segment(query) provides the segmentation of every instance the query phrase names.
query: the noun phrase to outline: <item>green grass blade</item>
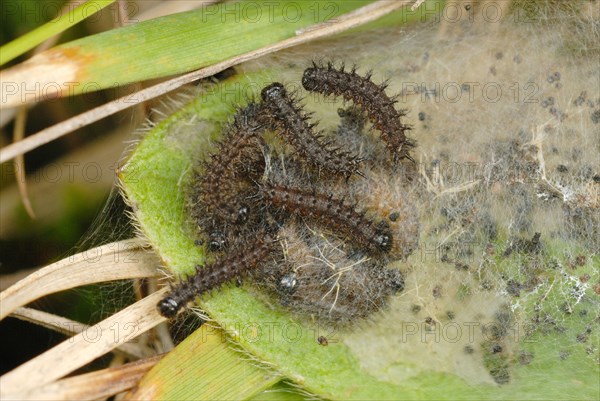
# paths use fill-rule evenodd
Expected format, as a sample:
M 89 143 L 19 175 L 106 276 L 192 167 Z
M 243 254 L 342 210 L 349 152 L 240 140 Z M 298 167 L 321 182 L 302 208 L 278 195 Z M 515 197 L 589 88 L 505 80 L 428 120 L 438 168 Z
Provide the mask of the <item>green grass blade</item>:
M 64 15 L 59 15 L 52 20 L 12 41 L 0 47 L 0 66 L 1 66 L 35 47 L 49 38 L 68 29 L 83 20 L 113 3 L 116 0 L 96 0 L 89 1 L 73 9 L 68 13 Z
M 60 95 L 75 95 L 124 85 L 135 82 L 183 73 L 219 62 L 295 36 L 299 30 L 333 18 L 368 4 L 368 0 L 336 1 L 303 1 L 285 0 L 274 2 L 266 0 L 255 2 L 228 2 L 188 12 L 170 15 L 90 36 L 60 45 L 38 55 L 23 63 L 3 72 L 3 80 L 7 82 L 29 80 L 44 71 L 44 83 L 70 83 L 56 93 Z M 31 88 L 37 82 L 31 81 Z
M 129 394 L 132 399 L 173 400 L 232 400 L 247 399 L 259 393 L 277 383 L 280 379 L 277 374 L 257 365 L 250 360 L 243 360 L 243 354 L 232 349 L 228 344 L 226 335 L 221 329 L 213 328 L 203 325 L 200 329 L 193 333 L 174 350 L 164 357 L 141 381 L 133 394 Z

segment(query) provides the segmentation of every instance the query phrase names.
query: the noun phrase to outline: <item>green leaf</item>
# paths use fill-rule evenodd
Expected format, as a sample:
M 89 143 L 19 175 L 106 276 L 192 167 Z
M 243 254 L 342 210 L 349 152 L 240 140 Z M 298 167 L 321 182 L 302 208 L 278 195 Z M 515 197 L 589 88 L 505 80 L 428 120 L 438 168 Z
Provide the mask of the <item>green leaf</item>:
M 202 298 L 201 307 L 221 325 L 231 339 L 254 357 L 270 365 L 276 370 L 305 389 L 322 397 L 349 399 L 469 399 L 495 398 L 502 399 L 552 397 L 561 392 L 565 382 L 569 383 L 571 394 L 577 393 L 583 398 L 593 398 L 596 369 L 590 357 L 578 354 L 572 358 L 572 370 L 565 371 L 564 366 L 553 362 L 555 348 L 547 346 L 548 340 L 569 348 L 575 343 L 575 332 L 581 329 L 576 325 L 569 328 L 569 336 L 532 338 L 533 344 L 513 344 L 513 359 L 499 359 L 490 351 L 473 364 L 476 368 L 475 377 L 485 378 L 488 370 L 502 373 L 505 368 L 511 371 L 511 382 L 499 387 L 489 377 L 478 385 L 451 373 L 452 368 L 444 368 L 444 364 L 469 364 L 469 356 L 450 354 L 449 359 L 429 360 L 419 355 L 402 354 L 398 349 L 406 335 L 403 331 L 405 322 L 411 323 L 411 317 L 398 308 L 347 330 L 328 332 L 308 321 L 298 321 L 283 309 L 263 303 L 251 287 L 226 286 Z M 258 73 L 246 72 L 207 90 L 190 103 L 154 127 L 139 144 L 120 173 L 124 191 L 133 207 L 140 227 L 169 268 L 178 275 L 191 272 L 195 264 L 202 264 L 203 255 L 189 235 L 192 224 L 186 218 L 184 206 L 184 192 L 191 176 L 192 160 L 190 149 L 202 149 L 233 112 L 226 99 L 243 99 L 244 88 L 261 88 L 275 72 L 262 71 Z M 455 294 L 454 306 L 472 310 L 496 306 L 503 301 L 501 297 L 487 293 L 473 294 L 469 291 Z M 417 258 L 411 261 L 415 274 L 438 275 L 447 269 L 441 262 Z M 518 363 L 519 355 L 529 349 L 535 354 L 536 362 L 528 365 Z M 415 347 L 437 347 L 442 354 L 454 344 L 419 343 L 416 339 Z M 329 346 L 318 345 L 317 338 L 324 334 L 329 340 Z M 477 285 L 464 276 L 459 288 Z M 508 263 L 503 270 L 518 268 L 517 263 Z M 403 302 L 403 296 L 393 302 Z
M 199 304 L 224 330 L 232 342 L 303 389 L 323 397 L 345 399 L 548 399 L 560 394 L 565 399 L 597 399 L 598 361 L 597 357 L 598 331 L 591 323 L 597 319 L 598 299 L 594 286 L 598 281 L 600 260 L 596 254 L 581 258 L 579 263 L 568 268 L 570 255 L 589 255 L 589 251 L 569 234 L 551 232 L 544 241 L 544 252 L 517 251 L 510 257 L 505 254 L 508 235 L 505 222 L 495 224 L 497 239 L 484 238 L 465 220 L 452 222 L 431 212 L 454 201 L 464 202 L 469 210 L 482 199 L 495 206 L 496 220 L 507 220 L 517 200 L 512 193 L 500 195 L 476 181 L 473 185 L 454 187 L 434 182 L 442 194 L 418 197 L 423 232 L 420 249 L 401 266 L 408 287 L 369 319 L 335 330 L 315 324 L 310 317 L 298 317 L 249 283 L 241 288 L 228 285 L 203 296 Z M 120 173 L 124 190 L 132 205 L 140 227 L 175 276 L 192 272 L 194 265 L 203 263 L 203 254 L 192 242 L 194 224 L 186 217 L 184 205 L 195 153 L 202 153 L 234 113 L 230 104 L 243 105 L 251 87 L 255 95 L 266 83 L 277 81 L 291 83 L 299 79 L 305 59 L 332 50 L 328 57 L 339 57 L 370 66 L 376 64 L 380 73 L 393 76 L 396 90 L 406 82 L 449 75 L 466 83 L 471 73 L 481 81 L 490 75 L 484 61 L 506 66 L 508 59 L 497 48 L 516 46 L 514 31 L 531 38 L 531 24 L 522 27 L 510 25 L 501 27 L 506 37 L 457 35 L 452 46 L 445 38 L 435 39 L 436 32 L 416 29 L 413 42 L 395 30 L 382 30 L 368 36 L 355 34 L 318 46 L 277 55 L 275 62 L 266 60 L 236 68 L 237 75 L 215 86 L 205 86 L 196 98 L 149 131 Z M 517 104 L 511 99 L 492 104 L 482 101 L 459 105 L 417 99 L 411 106 L 427 110 L 426 124 L 415 123 L 414 133 L 431 134 L 431 126 L 438 128 L 431 137 L 420 136 L 419 141 L 445 150 L 447 141 L 455 153 L 469 160 L 486 145 L 463 147 L 470 141 L 478 142 L 477 132 L 516 133 L 539 120 L 533 117 L 518 124 L 505 116 L 517 113 L 548 119 L 526 103 Z M 440 248 L 458 233 L 471 234 L 485 245 L 482 255 L 467 272 L 458 262 L 455 268 L 439 259 Z M 546 65 L 524 70 L 524 64 L 496 76 L 504 85 L 536 75 L 546 81 Z M 302 102 L 322 118 L 319 127 L 335 125 L 335 104 L 317 103 L 309 96 Z M 563 77 L 586 70 L 567 71 L 559 47 L 539 54 L 563 70 Z M 594 132 L 587 116 L 587 126 L 576 119 L 563 121 L 564 129 L 580 129 L 584 143 Z M 513 62 L 518 65 L 534 44 L 521 43 Z M 481 39 L 474 53 L 455 54 L 456 49 L 473 46 L 472 38 Z M 473 71 L 462 72 L 463 55 L 474 62 Z M 461 322 L 463 331 L 455 341 L 448 331 Z M 546 203 L 539 203 L 540 213 L 557 211 Z M 466 141 L 463 121 L 469 121 L 470 136 Z M 519 296 L 506 293 L 518 291 L 526 283 L 529 288 Z M 317 338 L 327 336 L 329 346 L 319 345 Z M 533 43 L 546 43 L 547 36 L 540 34 Z M 587 81 L 581 81 L 574 86 L 578 94 Z M 435 296 L 438 284 L 443 286 L 443 296 Z M 444 131 L 456 124 L 452 136 Z M 433 150 L 422 144 L 423 155 Z M 474 117 L 473 110 L 489 110 Z M 490 137 L 492 144 L 506 138 Z M 503 129 L 493 131 L 500 121 Z M 483 285 L 489 279 L 494 287 Z

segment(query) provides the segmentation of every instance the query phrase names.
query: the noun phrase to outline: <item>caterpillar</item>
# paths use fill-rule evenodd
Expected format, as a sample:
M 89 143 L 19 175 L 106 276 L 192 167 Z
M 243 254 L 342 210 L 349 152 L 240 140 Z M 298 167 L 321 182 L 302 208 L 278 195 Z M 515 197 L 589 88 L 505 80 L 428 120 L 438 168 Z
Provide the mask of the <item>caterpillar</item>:
M 343 64 L 339 69 L 334 68 L 333 63 L 328 63 L 326 67 L 317 64 L 313 62 L 313 66 L 305 70 L 302 79 L 302 85 L 306 90 L 327 95 L 341 96 L 347 101 L 351 100 L 365 110 L 370 120 L 381 133 L 381 137 L 386 143 L 388 149 L 391 153 L 395 162 L 404 158 L 412 160 L 409 151 L 415 144 L 405 136 L 405 132 L 411 128 L 407 125 L 402 123 L 401 119 L 406 112 L 396 110 L 394 106 L 396 100 L 387 96 L 385 92 L 388 83 L 377 85 L 371 81 L 371 72 L 364 77 L 357 74 L 355 68 L 348 72 L 344 70 Z
M 365 213 L 357 211 L 354 205 L 328 194 L 311 191 L 296 187 L 269 183 L 264 183 L 259 190 L 259 194 L 263 201 L 280 210 L 286 211 L 301 217 L 311 219 L 337 232 L 344 234 L 349 240 L 370 253 L 379 254 L 389 253 L 393 243 L 393 237 L 391 231 L 385 222 L 377 223 L 365 217 Z
M 170 293 L 161 300 L 157 305 L 160 314 L 167 318 L 172 318 L 194 298 L 205 293 L 249 272 L 276 250 L 275 231 L 272 227 L 260 232 L 233 253 L 203 267 L 196 266 L 196 273 L 186 278 L 173 288 Z
M 297 151 L 304 160 L 315 167 L 331 173 L 349 178 L 353 174 L 361 175 L 359 169 L 360 159 L 336 145 L 332 141 L 324 139 L 322 135 L 313 133 L 314 124 L 308 124 L 308 117 L 297 104 L 296 100 L 288 94 L 282 83 L 275 82 L 262 89 L 261 96 L 267 111 L 265 116 L 274 130 L 283 136 Z
M 202 164 L 203 175 L 197 175 L 197 202 L 195 215 L 199 218 L 199 225 L 206 228 L 209 232 L 209 249 L 218 250 L 227 244 L 227 232 L 243 225 L 250 219 L 251 212 L 249 203 L 243 200 L 253 192 L 252 180 L 257 178 L 264 170 L 264 158 L 262 152 L 264 141 L 260 135 L 264 129 L 259 117 L 262 108 L 259 104 L 251 103 L 246 107 L 237 111 L 233 123 L 226 127 L 224 137 L 218 145 L 218 151 L 210 156 L 209 160 Z

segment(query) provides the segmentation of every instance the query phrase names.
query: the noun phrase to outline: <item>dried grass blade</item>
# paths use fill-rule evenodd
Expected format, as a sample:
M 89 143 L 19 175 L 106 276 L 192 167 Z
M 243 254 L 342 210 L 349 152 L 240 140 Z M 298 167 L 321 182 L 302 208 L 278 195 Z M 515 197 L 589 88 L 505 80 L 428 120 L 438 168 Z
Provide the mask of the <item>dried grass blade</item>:
M 154 327 L 165 320 L 158 312 L 156 305 L 168 290 L 163 289 L 141 300 L 93 326 L 94 330 L 93 338 L 90 329 L 66 340 L 58 345 L 0 377 L 0 399 L 13 399 L 18 394 L 52 382 L 68 374 Z
M 34 300 L 49 294 L 84 285 L 101 282 L 125 279 L 150 277 L 158 274 L 157 267 L 160 263 L 156 255 L 143 249 L 144 243 L 137 239 L 130 239 L 100 246 L 69 257 L 45 267 L 32 274 L 0 293 L 0 320 L 5 317 L 19 307 L 25 305 Z

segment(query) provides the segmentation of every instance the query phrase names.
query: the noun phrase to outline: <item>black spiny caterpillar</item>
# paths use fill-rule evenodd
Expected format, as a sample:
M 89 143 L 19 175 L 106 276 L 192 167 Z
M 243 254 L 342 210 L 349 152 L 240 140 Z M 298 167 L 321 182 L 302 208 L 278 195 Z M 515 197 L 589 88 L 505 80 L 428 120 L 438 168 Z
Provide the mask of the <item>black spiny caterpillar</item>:
M 366 217 L 364 212 L 357 211 L 354 204 L 338 198 L 331 194 L 320 193 L 315 190 L 306 190 L 295 187 L 265 183 L 260 190 L 260 194 L 264 201 L 273 207 L 316 222 L 342 235 L 350 242 L 355 244 L 362 249 L 370 253 L 388 253 L 391 249 L 393 241 L 393 236 L 388 226 L 383 222 L 378 224 Z
M 197 266 L 196 273 L 183 280 L 164 298 L 159 302 L 158 307 L 161 314 L 168 318 L 174 317 L 183 307 L 197 296 L 218 287 L 235 278 L 246 274 L 255 268 L 260 263 L 266 260 L 271 253 L 279 246 L 272 235 L 268 230 L 263 230 L 229 255 L 221 258 L 214 262 L 203 267 Z
M 331 140 L 327 140 L 321 135 L 313 132 L 314 125 L 308 123 L 308 117 L 297 104 L 296 100 L 288 94 L 282 83 L 273 83 L 262 90 L 261 95 L 268 113 L 267 117 L 274 129 L 279 133 L 294 147 L 307 163 L 327 172 L 347 177 L 355 173 L 361 175 L 358 169 L 360 161 L 355 155 L 343 150 Z
M 385 92 L 388 83 L 377 85 L 371 81 L 371 72 L 364 77 L 357 74 L 355 67 L 350 71 L 345 71 L 343 65 L 338 69 L 334 68 L 333 63 L 328 63 L 326 67 L 313 63 L 312 67 L 305 70 L 302 80 L 302 85 L 306 90 L 327 95 L 341 96 L 347 101 L 351 100 L 365 110 L 371 121 L 381 133 L 381 137 L 385 142 L 395 161 L 404 158 L 412 159 L 408 151 L 415 145 L 406 137 L 405 132 L 411 128 L 400 120 L 406 113 L 396 110 L 394 106 L 397 101 L 387 96 Z
M 197 206 L 192 209 L 192 215 L 201 227 L 209 232 L 209 246 L 211 250 L 221 250 L 226 244 L 231 231 L 236 236 L 243 232 L 241 228 L 254 216 L 245 197 L 253 193 L 252 180 L 261 176 L 264 170 L 264 157 L 262 153 L 264 146 L 264 141 L 260 135 L 264 129 L 259 120 L 259 116 L 262 111 L 261 104 L 251 103 L 243 109 L 239 109 L 232 123 L 226 127 L 223 139 L 218 144 L 218 148 L 201 167 L 202 173 L 197 175 L 197 190 L 194 196 Z

